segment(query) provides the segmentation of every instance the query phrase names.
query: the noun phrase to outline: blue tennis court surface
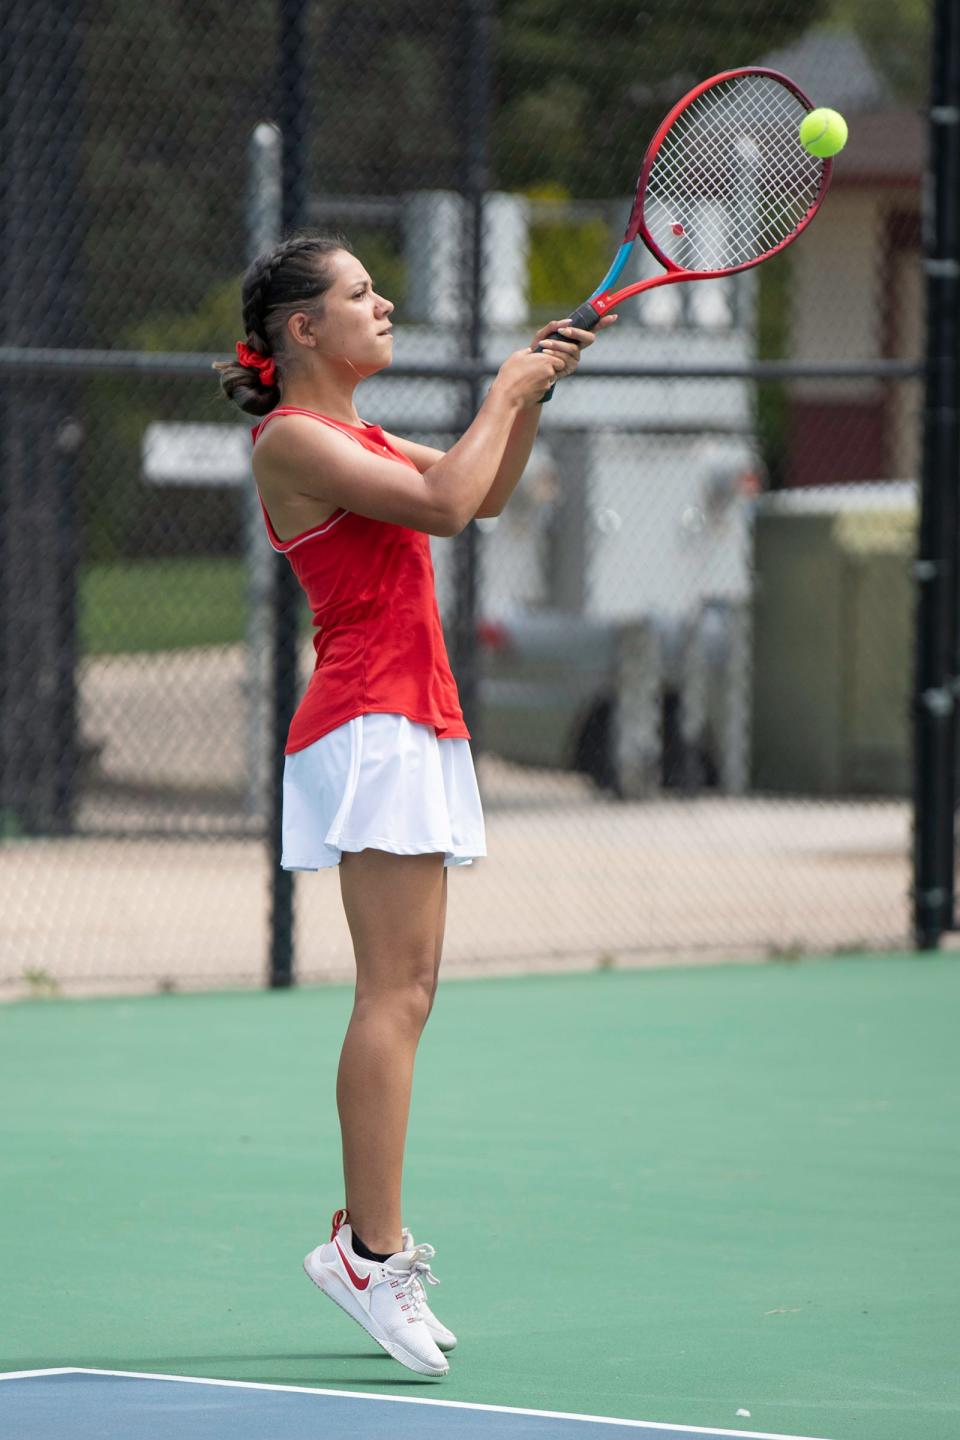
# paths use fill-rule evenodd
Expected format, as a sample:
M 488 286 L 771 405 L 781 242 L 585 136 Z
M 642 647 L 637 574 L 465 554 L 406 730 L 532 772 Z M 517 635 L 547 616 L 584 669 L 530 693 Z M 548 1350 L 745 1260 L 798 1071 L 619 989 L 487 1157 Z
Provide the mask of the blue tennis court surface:
M 639 1440 L 640 1435 L 706 1440 L 749 1435 L 754 1440 L 813 1440 L 809 1437 L 772 1436 L 765 1432 L 675 1426 L 658 1423 L 449 1402 L 212 1380 L 79 1369 L 0 1374 L 0 1435 L 21 1440 L 229 1440 L 381 1440 L 530 1440 Z

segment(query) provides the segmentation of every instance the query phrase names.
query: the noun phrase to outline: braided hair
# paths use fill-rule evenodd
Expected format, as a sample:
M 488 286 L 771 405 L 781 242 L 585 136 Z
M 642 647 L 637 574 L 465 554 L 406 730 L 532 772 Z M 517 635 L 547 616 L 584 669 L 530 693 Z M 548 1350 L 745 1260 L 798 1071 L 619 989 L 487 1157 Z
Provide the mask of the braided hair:
M 344 238 L 305 234 L 291 237 L 256 258 L 247 269 L 242 283 L 242 320 L 247 345 L 259 355 L 273 357 L 278 373 L 272 384 L 264 385 L 261 371 L 237 360 L 215 363 L 223 394 L 245 411 L 257 415 L 266 415 L 280 403 L 279 377 L 283 369 L 283 345 L 286 320 L 297 310 L 323 296 L 333 282 L 327 258 L 338 251 L 354 252 Z

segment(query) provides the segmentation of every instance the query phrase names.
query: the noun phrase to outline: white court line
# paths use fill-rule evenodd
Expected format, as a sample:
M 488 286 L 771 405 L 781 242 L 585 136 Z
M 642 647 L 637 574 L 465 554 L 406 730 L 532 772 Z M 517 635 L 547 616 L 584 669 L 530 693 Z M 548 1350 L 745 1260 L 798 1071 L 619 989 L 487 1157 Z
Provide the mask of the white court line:
M 633 1428 L 666 1430 L 686 1434 L 732 1437 L 742 1437 L 746 1440 L 825 1440 L 825 1437 L 794 1436 L 781 1433 L 736 1430 L 627 1419 L 543 1410 L 401 1396 L 389 1396 L 344 1390 L 236 1381 L 226 1379 L 100 1369 L 84 1367 L 62 1367 L 55 1369 L 12 1372 L 0 1372 L 0 1380 L 59 1374 L 87 1374 L 162 1380 L 271 1391 L 346 1397 L 390 1403 L 404 1403 L 563 1419 L 600 1424 L 614 1424 Z
M 28 1370 L 9 1372 L 0 1372 L 0 1380 L 37 1377 L 50 1375 L 79 1373 L 78 1367 L 68 1366 L 66 1367 L 48 1368 L 36 1370 Z

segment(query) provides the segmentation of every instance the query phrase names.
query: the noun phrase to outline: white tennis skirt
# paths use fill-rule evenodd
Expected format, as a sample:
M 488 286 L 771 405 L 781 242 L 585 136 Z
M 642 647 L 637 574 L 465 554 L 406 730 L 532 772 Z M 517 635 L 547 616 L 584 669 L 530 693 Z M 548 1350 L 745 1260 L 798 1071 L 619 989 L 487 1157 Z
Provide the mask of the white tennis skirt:
M 285 758 L 282 811 L 283 839 L 282 867 L 286 870 L 316 870 L 338 865 L 344 851 L 358 852 L 371 847 L 397 854 L 444 853 L 444 866 L 467 865 L 486 855 L 484 819 L 469 741 L 463 738 L 438 739 L 434 728 L 395 713 L 369 713 L 354 718 Z

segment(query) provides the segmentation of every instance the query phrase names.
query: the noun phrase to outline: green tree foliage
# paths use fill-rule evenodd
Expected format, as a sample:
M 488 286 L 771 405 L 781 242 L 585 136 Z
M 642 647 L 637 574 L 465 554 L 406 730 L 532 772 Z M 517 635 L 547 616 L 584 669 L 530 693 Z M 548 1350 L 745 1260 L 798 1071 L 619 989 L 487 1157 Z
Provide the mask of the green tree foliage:
M 576 302 L 573 297 L 586 298 L 610 263 L 610 236 L 608 226 L 601 217 L 581 221 L 571 221 L 558 225 L 530 225 L 529 300 L 537 319 L 555 318 L 553 313 L 557 308 L 572 307 Z M 561 207 L 570 197 L 558 186 L 538 186 L 528 192 L 532 200 L 554 201 Z
M 249 0 L 240 10 L 228 0 L 171 0 L 157 7 L 148 0 L 89 0 L 87 25 L 79 39 L 86 85 L 83 127 L 88 210 L 89 318 L 92 344 L 129 344 L 132 331 L 150 320 L 153 342 L 165 345 L 161 317 L 187 316 L 208 308 L 211 289 L 242 269 L 245 259 L 244 202 L 249 134 L 258 120 L 272 117 L 277 34 L 275 0 Z M 498 0 L 494 7 L 493 187 L 522 190 L 551 183 L 580 198 L 625 195 L 651 128 L 688 83 L 725 66 L 751 62 L 819 18 L 828 0 L 698 0 L 668 7 L 634 0 Z M 309 187 L 312 194 L 397 195 L 416 188 L 459 184 L 470 91 L 466 5 L 426 6 L 416 0 L 315 0 L 309 11 Z
M 274 117 L 277 16 L 276 0 L 203 0 L 87 0 L 86 23 L 77 41 L 86 86 L 81 126 L 85 175 L 88 344 L 97 346 L 228 351 L 239 334 L 239 279 L 247 259 L 245 209 L 248 141 L 255 124 Z M 829 13 L 827 0 L 683 0 L 667 6 L 636 0 L 494 0 L 490 187 L 589 199 L 625 197 L 631 190 L 639 157 L 657 121 L 688 85 L 718 69 L 754 62 Z M 314 0 L 308 13 L 308 189 L 311 196 L 400 196 L 409 190 L 460 186 L 472 88 L 466 4 L 424 6 L 421 0 Z M 90 384 L 86 492 L 87 535 L 96 553 L 156 548 L 172 526 L 148 523 L 152 498 L 141 493 L 139 439 L 147 417 L 239 419 L 218 400 L 215 380 L 208 391 L 190 382 L 129 382 L 101 376 Z M 533 235 L 533 300 L 553 310 L 552 288 L 563 264 L 563 305 L 584 298 L 606 265 L 606 238 L 598 221 L 576 221 L 565 236 L 547 225 Z M 332 215 L 328 223 L 344 228 L 386 292 L 403 301 L 404 271 L 399 231 Z M 922 0 L 848 0 L 849 6 L 893 10 Z M 201 516 L 172 528 L 203 545 Z M 210 532 L 224 533 L 223 517 L 210 505 Z
M 339 4 L 317 1 L 311 12 L 312 185 L 315 193 L 396 195 L 412 189 L 456 187 L 460 173 L 460 132 L 466 87 L 464 5 L 426 5 L 415 0 L 340 0 Z
M 513 189 L 553 180 L 583 198 L 628 194 L 642 152 L 658 121 L 685 89 L 716 71 L 757 62 L 765 52 L 796 37 L 827 12 L 829 0 L 796 5 L 795 0 L 695 0 L 689 4 L 654 5 L 651 0 L 606 0 L 601 4 L 570 4 L 568 0 L 501 0 L 499 7 L 495 167 L 499 183 Z
M 77 37 L 85 83 L 85 103 L 80 117 L 85 157 L 87 217 L 85 244 L 89 280 L 87 309 L 91 346 L 128 345 L 131 328 L 163 313 L 190 313 L 202 304 L 211 286 L 243 264 L 243 211 L 248 137 L 253 126 L 269 112 L 275 45 L 275 5 L 272 0 L 247 0 L 241 11 L 227 0 L 206 0 L 201 6 L 186 0 L 89 0 L 85 29 Z
M 905 105 L 923 104 L 928 89 L 931 6 L 928 0 L 835 0 L 832 15 L 837 22 L 855 30 L 879 70 L 889 81 L 898 100 Z
M 686 87 L 715 70 L 756 61 L 766 51 L 795 37 L 829 11 L 829 0 L 695 0 L 667 7 L 629 0 L 499 0 L 494 6 L 494 153 L 491 183 L 506 190 L 553 182 L 582 197 L 620 194 L 630 185 L 623 177 L 657 120 Z M 341 193 L 394 194 L 429 184 L 441 189 L 459 183 L 463 136 L 470 99 L 467 5 L 425 7 L 419 0 L 350 0 L 315 7 L 312 38 L 316 58 L 314 174 L 321 189 Z

